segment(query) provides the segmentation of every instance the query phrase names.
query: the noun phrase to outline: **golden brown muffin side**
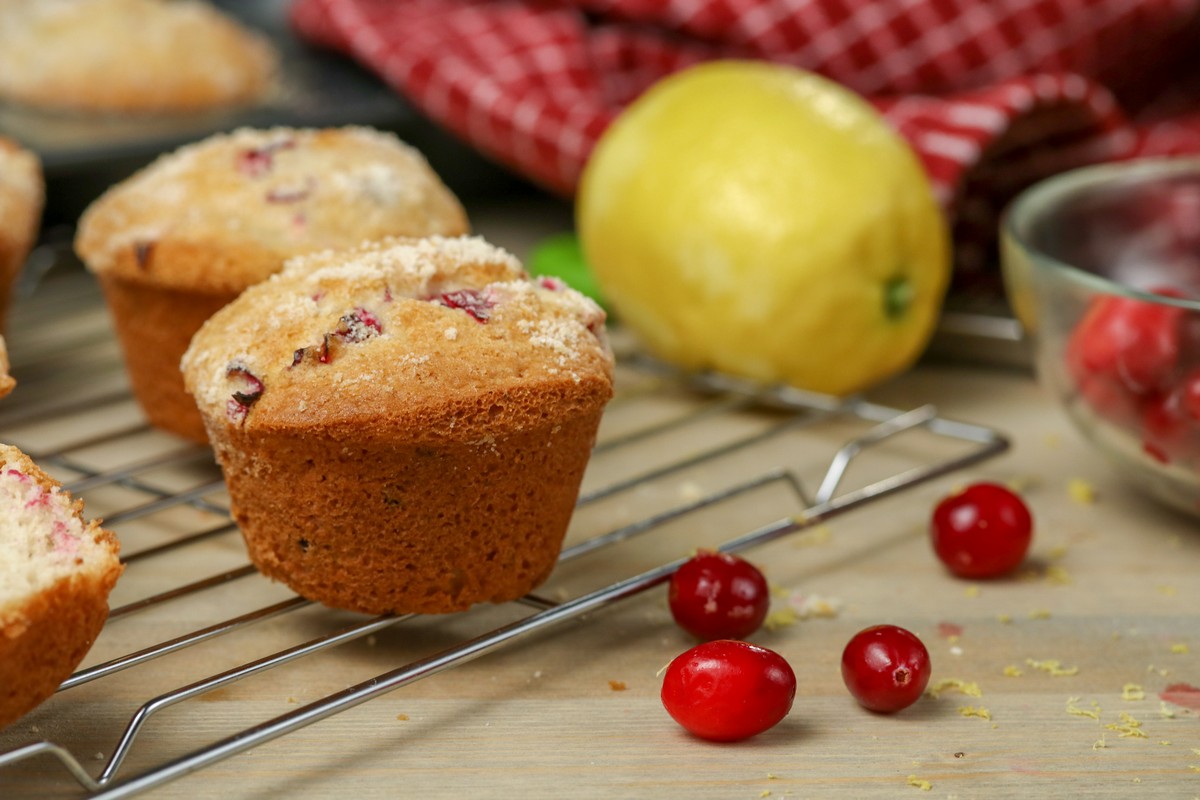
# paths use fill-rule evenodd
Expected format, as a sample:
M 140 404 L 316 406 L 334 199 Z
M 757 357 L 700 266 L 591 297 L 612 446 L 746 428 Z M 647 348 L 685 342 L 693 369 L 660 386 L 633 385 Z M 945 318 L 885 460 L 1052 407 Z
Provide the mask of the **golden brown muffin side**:
M 160 289 L 114 276 L 100 275 L 99 280 L 124 357 L 125 368 L 130 377 L 130 388 L 151 424 L 201 444 L 209 442 L 194 402 L 185 390 L 179 363 L 190 342 L 192 334 L 214 313 L 236 297 L 235 293 L 206 293 Z
M 40 162 L 36 155 L 10 140 L 0 136 L 0 219 L 4 223 L 0 227 L 0 333 L 5 330 L 14 286 L 23 265 L 37 238 L 45 197 L 44 184 Z
M 5 397 L 12 392 L 16 385 L 16 380 L 10 375 L 10 365 L 7 350 L 6 340 L 0 334 L 0 398 Z

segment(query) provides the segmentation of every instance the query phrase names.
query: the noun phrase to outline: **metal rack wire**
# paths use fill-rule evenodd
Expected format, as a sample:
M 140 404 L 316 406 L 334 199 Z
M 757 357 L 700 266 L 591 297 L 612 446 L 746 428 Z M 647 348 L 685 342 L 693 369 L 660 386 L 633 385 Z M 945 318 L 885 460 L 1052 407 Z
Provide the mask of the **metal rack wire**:
M 821 467 L 807 475 L 783 458 L 724 471 L 738 478 L 691 491 L 656 510 L 612 527 L 568 538 L 559 567 L 614 548 L 635 548 L 669 523 L 713 510 L 767 486 L 780 486 L 795 499 L 796 512 L 750 530 L 726 532 L 717 546 L 732 553 L 772 542 L 872 502 L 996 455 L 1009 446 L 1004 436 L 988 428 L 944 419 L 930 406 L 901 411 L 858 399 L 839 401 L 786 388 L 763 388 L 718 375 L 680 376 L 629 351 L 620 353 L 617 389 L 593 457 L 597 480 L 585 480 L 579 510 L 794 437 Z M 9 343 L 21 388 L 0 414 L 0 440 L 17 444 L 65 483 L 122 538 L 126 573 L 119 588 L 154 584 L 140 579 L 161 558 L 190 559 L 209 543 L 237 533 L 229 517 L 220 474 L 206 450 L 149 429 L 130 398 L 105 313 L 90 279 L 69 273 L 49 281 L 17 311 Z M 410 619 L 404 616 L 356 617 L 332 631 L 240 663 L 146 699 L 127 722 L 113 750 L 95 776 L 67 747 L 47 739 L 15 741 L 12 727 L 0 737 L 0 786 L 6 769 L 33 757 L 52 756 L 94 797 L 126 797 L 159 786 L 422 679 L 493 652 L 521 638 L 643 592 L 668 580 L 683 558 L 670 558 L 568 597 L 535 592 L 516 603 L 526 610 L 517 618 L 182 755 L 126 776 L 122 771 L 148 722 L 159 712 L 247 678 L 372 635 Z M 271 620 L 287 619 L 312 603 L 288 595 L 86 666 L 60 686 L 62 693 Z M 198 594 L 262 579 L 245 561 L 131 598 L 112 610 L 109 623 L 162 608 Z M 922 443 L 871 465 L 875 454 L 900 435 L 925 437 Z M 718 437 L 707 433 L 734 417 L 739 423 Z M 848 477 L 858 471 L 867 476 L 853 484 Z

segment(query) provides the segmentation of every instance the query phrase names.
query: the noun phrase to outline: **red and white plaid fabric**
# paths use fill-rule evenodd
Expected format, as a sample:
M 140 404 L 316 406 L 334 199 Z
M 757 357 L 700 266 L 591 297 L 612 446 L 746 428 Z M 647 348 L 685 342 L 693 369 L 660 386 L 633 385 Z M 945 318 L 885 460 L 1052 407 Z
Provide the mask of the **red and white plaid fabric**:
M 1200 153 L 1200 0 L 493 0 L 298 0 L 291 8 L 294 27 L 311 41 L 346 52 L 382 76 L 426 115 L 495 159 L 551 190 L 570 196 L 592 146 L 615 114 L 653 82 L 691 63 L 721 57 L 766 59 L 819 72 L 866 96 L 916 149 L 955 228 L 960 282 L 985 269 L 999 211 L 1012 194 L 1040 177 L 1086 163 L 1140 156 Z

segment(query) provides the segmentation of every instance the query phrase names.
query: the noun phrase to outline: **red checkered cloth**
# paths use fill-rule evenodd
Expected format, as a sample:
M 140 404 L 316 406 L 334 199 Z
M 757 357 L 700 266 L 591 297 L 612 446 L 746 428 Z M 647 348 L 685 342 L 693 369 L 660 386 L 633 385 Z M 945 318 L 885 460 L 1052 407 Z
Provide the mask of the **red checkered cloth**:
M 486 154 L 549 189 L 570 197 L 592 146 L 614 116 L 654 81 L 687 65 L 713 58 L 756 58 L 794 65 L 825 75 L 866 96 L 917 151 L 954 226 L 959 280 L 987 272 L 999 209 L 1014 193 L 1040 177 L 1082 164 L 1140 156 L 1200 153 L 1200 0 L 517 0 L 297 0 L 291 8 L 293 25 L 307 40 L 346 52 L 384 78 L 421 111 Z

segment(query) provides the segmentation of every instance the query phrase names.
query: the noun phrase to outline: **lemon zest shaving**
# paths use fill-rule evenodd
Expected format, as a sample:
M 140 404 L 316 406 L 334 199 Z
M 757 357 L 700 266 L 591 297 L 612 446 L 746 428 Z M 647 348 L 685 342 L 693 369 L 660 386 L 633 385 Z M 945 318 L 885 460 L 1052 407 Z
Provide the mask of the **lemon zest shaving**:
M 766 630 L 771 631 L 778 630 L 796 624 L 798 617 L 794 609 L 789 606 L 784 607 L 771 611 L 765 619 L 763 625 Z
M 1094 503 L 1096 498 L 1093 486 L 1087 481 L 1081 478 L 1073 478 L 1068 481 L 1067 490 L 1070 497 L 1074 502 L 1083 505 L 1090 505 Z
M 964 588 L 964 596 L 968 598 L 974 598 L 979 597 L 981 590 L 978 585 L 970 585 Z
M 955 678 L 949 678 L 940 680 L 927 689 L 926 693 L 931 697 L 936 699 L 944 692 L 951 691 L 955 691 L 964 695 L 972 697 L 982 697 L 982 692 L 977 682 L 970 682 Z
M 1024 674 L 1022 670 L 1015 665 L 1006 665 L 1003 670 L 1003 675 L 1010 677 L 1019 677 Z
M 1070 697 L 1067 702 L 1066 709 L 1066 713 L 1071 715 L 1090 718 L 1098 721 L 1100 718 L 1100 713 L 1098 708 L 1088 709 L 1081 708 L 1076 705 L 1080 698 L 1078 697 Z
M 1064 668 L 1059 660 L 1055 659 L 1040 660 L 1026 659 L 1026 664 L 1031 668 L 1045 672 L 1054 677 L 1060 677 L 1073 676 L 1079 673 L 1079 668 L 1076 666 L 1068 668 Z
M 805 531 L 797 536 L 795 542 L 795 546 L 800 547 L 807 547 L 821 545 L 829 543 L 833 537 L 831 529 L 826 524 L 820 524 Z
M 997 621 L 1002 624 L 1013 624 L 1013 617 L 1008 614 L 1002 613 L 997 615 Z
M 1171 654 L 1188 654 L 1190 650 L 1189 646 L 1185 643 L 1173 643 L 1170 648 Z
M 1121 738 L 1148 738 L 1146 733 L 1141 729 L 1142 723 L 1131 715 L 1126 712 L 1120 712 L 1120 722 L 1116 723 L 1109 723 L 1104 726 L 1107 729 L 1117 732 Z
M 1101 734 L 1100 738 L 1093 743 L 1092 749 L 1095 750 L 1103 749 L 1107 747 L 1106 739 L 1104 734 Z
M 1051 615 L 1050 611 L 1046 609 L 1036 609 L 1029 612 L 1029 619 L 1034 620 L 1041 620 L 1050 619 Z
M 958 713 L 965 717 L 977 717 L 986 720 L 992 720 L 990 711 L 986 708 L 981 706 L 979 707 L 969 705 L 957 707 Z
M 918 778 L 916 775 L 909 775 L 907 778 L 907 784 L 923 791 L 930 791 L 932 788 L 932 784 L 930 781 Z
M 1048 583 L 1055 585 L 1070 585 L 1073 581 L 1072 577 L 1066 569 L 1057 565 L 1051 565 L 1047 567 L 1045 576 Z
M 1141 685 L 1133 683 L 1128 683 L 1123 686 L 1122 693 L 1122 699 L 1126 701 L 1137 701 L 1145 699 L 1145 693 L 1144 689 Z
M 1160 707 L 1159 712 L 1161 717 L 1168 719 L 1176 718 L 1175 712 L 1169 708 L 1164 701 L 1160 701 Z

